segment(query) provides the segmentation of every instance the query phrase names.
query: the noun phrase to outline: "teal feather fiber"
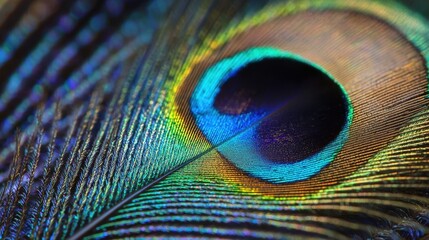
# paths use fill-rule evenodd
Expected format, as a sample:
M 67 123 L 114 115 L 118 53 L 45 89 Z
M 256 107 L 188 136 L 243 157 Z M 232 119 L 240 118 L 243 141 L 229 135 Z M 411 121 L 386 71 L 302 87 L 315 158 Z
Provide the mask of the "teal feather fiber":
M 210 6 L 226 8 L 228 4 L 212 2 L 174 3 L 170 1 L 138 2 L 100 1 L 96 3 L 89 1 L 70 1 L 69 5 L 57 6 L 61 13 L 48 3 L 33 3 L 45 8 L 47 19 L 33 25 L 17 25 L 17 29 L 22 28 L 27 35 L 18 35 L 24 42 L 18 49 L 24 49 L 26 41 L 38 32 L 44 31 L 45 37 L 35 44 L 34 49 L 20 58 L 10 54 L 22 63 L 22 67 L 31 69 L 27 61 L 38 67 L 45 67 L 47 59 L 54 60 L 51 67 L 43 72 L 39 81 L 18 76 L 20 82 L 10 79 L 9 89 L 16 89 L 16 83 L 33 91 L 28 93 L 36 100 L 19 99 L 16 106 L 6 101 L 6 107 L 13 108 L 8 118 L 3 120 L 3 139 L 15 128 L 21 129 L 12 140 L 4 140 L 0 163 L 9 167 L 2 172 L 0 190 L 1 202 L 0 221 L 0 236 L 7 239 L 34 238 L 64 239 L 70 236 L 93 219 L 114 206 L 130 194 L 145 186 L 180 164 L 198 155 L 202 149 L 185 148 L 167 132 L 163 132 L 164 124 L 163 113 L 165 109 L 164 88 L 170 76 L 166 70 L 178 59 L 186 57 L 186 52 L 170 55 L 168 49 L 176 48 L 171 41 L 183 46 L 185 50 L 196 44 L 201 37 L 197 33 L 203 29 L 194 28 L 188 31 L 172 28 L 180 17 L 182 28 L 189 24 L 214 20 L 204 16 Z M 12 14 L 28 6 L 10 3 Z M 4 99 L 16 99 L 11 91 L 3 93 Z M 66 73 L 68 58 L 70 63 L 79 62 Z M 245 4 L 241 3 L 226 12 L 232 13 Z M 18 114 L 23 111 L 29 115 L 28 120 Z M 57 52 L 45 52 L 53 46 Z M 34 110 L 40 112 L 32 118 Z M 69 29 L 64 29 L 63 21 Z M 196 10 L 200 15 L 194 16 Z

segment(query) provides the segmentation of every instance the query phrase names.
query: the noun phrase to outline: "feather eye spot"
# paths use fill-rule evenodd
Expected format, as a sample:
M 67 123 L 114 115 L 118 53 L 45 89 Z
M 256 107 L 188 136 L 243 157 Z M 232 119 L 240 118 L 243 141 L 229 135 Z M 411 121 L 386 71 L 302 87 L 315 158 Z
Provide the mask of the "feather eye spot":
M 197 125 L 213 145 L 220 145 L 217 149 L 227 159 L 240 169 L 252 176 L 272 183 L 288 183 L 304 180 L 316 174 L 330 163 L 346 141 L 352 118 L 352 107 L 346 92 L 340 84 L 321 67 L 296 54 L 271 47 L 257 47 L 240 52 L 233 56 L 222 60 L 210 67 L 202 77 L 191 99 L 191 109 L 195 117 Z M 227 140 L 229 144 L 220 144 Z

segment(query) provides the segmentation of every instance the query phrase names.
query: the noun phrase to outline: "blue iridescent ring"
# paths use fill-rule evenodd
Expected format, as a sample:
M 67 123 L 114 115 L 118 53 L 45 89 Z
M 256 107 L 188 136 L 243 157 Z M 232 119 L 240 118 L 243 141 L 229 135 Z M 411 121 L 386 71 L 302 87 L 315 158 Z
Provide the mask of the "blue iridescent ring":
M 206 70 L 196 87 L 190 101 L 191 110 L 194 116 L 197 125 L 207 138 L 217 149 L 221 154 L 238 168 L 252 176 L 273 183 L 290 183 L 305 180 L 315 175 L 332 162 L 347 140 L 350 126 L 352 122 L 353 112 L 351 101 L 343 87 L 328 72 L 318 65 L 305 59 L 298 55 L 279 49 L 268 47 L 256 47 L 238 53 L 231 57 L 219 61 Z M 281 163 L 272 161 L 258 152 L 256 145 L 258 137 L 257 127 L 258 123 L 270 114 L 272 110 L 261 109 L 236 115 L 224 114 L 214 107 L 215 98 L 220 91 L 223 84 L 234 74 L 248 64 L 270 58 L 280 58 L 291 59 L 308 65 L 322 72 L 338 85 L 346 99 L 347 110 L 345 123 L 337 137 L 317 153 L 297 162 L 289 163 Z

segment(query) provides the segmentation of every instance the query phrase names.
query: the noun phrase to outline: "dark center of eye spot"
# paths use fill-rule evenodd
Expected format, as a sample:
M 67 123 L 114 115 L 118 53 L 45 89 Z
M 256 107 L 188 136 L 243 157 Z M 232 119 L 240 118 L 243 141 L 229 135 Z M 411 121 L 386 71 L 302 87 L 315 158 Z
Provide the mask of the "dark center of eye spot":
M 255 143 L 259 151 L 265 158 L 278 163 L 292 163 L 300 161 L 319 152 L 336 138 L 343 128 L 347 121 L 348 105 L 345 95 L 339 86 L 327 75 L 318 69 L 305 63 L 287 58 L 269 58 L 248 64 L 232 74 L 222 86 L 215 99 L 214 106 L 221 114 L 236 115 L 252 112 L 266 112 L 270 114 L 260 122 L 257 128 L 257 134 Z

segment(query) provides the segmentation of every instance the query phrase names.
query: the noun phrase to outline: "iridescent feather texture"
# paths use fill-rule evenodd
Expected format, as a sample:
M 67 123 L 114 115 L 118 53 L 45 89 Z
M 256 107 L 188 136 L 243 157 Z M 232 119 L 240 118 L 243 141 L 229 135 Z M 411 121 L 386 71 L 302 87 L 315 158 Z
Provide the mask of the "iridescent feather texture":
M 121 239 L 126 238 L 189 239 L 418 239 L 427 237 L 429 232 L 429 128 L 428 88 L 429 26 L 424 13 L 425 1 L 316 0 L 264 1 L 255 0 L 151 1 L 127 0 L 19 0 L 0 3 L 0 239 Z M 406 6 L 417 6 L 413 12 Z

